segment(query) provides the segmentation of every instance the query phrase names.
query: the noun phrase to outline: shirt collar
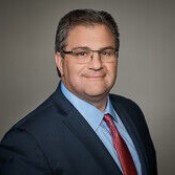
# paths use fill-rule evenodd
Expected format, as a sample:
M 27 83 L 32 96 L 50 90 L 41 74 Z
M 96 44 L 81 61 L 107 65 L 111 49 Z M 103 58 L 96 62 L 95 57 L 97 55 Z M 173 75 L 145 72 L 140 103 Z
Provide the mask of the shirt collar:
M 65 87 L 63 83 L 61 81 L 61 88 L 62 92 L 65 96 L 71 103 L 80 113 L 88 123 L 93 129 L 95 132 L 98 129 L 103 119 L 104 115 L 104 114 L 108 113 L 112 115 L 113 116 L 115 116 L 115 112 L 110 101 L 109 97 L 108 96 L 108 100 L 106 108 L 104 112 L 101 112 L 99 109 L 92 105 L 81 99 L 75 95 Z

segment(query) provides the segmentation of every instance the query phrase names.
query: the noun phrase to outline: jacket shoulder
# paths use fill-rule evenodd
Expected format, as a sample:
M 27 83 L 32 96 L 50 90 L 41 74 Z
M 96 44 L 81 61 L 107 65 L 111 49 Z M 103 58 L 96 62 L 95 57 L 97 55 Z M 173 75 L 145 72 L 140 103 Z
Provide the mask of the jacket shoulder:
M 129 111 L 133 111 L 132 110 L 136 112 L 136 111 L 140 112 L 139 111 L 141 112 L 141 110 L 139 106 L 132 100 L 130 99 L 120 95 L 110 94 L 110 99 L 114 105 L 118 105 L 122 106 L 125 110 Z
M 145 133 L 149 133 L 147 123 L 144 115 L 140 107 L 132 100 L 122 96 L 118 95 L 111 94 L 110 97 L 110 99 L 114 108 L 118 112 L 122 111 L 121 110 L 126 112 L 135 125 L 140 131 L 144 128 L 145 132 Z M 122 114 L 121 117 L 123 117 Z

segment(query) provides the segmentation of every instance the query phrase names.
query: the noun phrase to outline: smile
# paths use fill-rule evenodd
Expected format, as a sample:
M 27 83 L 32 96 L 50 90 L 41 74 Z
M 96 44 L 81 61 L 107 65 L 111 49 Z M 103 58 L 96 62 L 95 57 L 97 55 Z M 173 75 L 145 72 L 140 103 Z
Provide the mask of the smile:
M 85 76 L 86 78 L 91 79 L 102 79 L 106 76 L 104 75 L 94 75 L 96 76 L 92 75 L 94 76 Z

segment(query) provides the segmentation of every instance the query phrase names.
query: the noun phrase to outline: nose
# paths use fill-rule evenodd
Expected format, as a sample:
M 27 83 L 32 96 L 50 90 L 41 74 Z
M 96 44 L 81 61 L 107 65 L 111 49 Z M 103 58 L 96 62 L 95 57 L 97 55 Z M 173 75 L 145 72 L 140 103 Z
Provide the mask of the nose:
M 96 70 L 100 70 L 102 68 L 103 64 L 99 53 L 95 52 L 97 53 L 93 52 L 95 53 L 92 53 L 91 58 L 91 62 L 90 60 L 89 66 L 90 68 Z

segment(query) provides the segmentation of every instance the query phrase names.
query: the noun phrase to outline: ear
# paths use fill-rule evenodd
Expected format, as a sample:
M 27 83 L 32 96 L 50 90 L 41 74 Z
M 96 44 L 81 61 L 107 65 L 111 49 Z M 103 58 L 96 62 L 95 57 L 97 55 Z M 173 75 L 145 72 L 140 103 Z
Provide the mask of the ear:
M 59 72 L 61 75 L 62 77 L 63 73 L 63 59 L 60 53 L 61 52 L 56 52 L 55 56 L 55 60 L 57 68 L 58 68 Z

